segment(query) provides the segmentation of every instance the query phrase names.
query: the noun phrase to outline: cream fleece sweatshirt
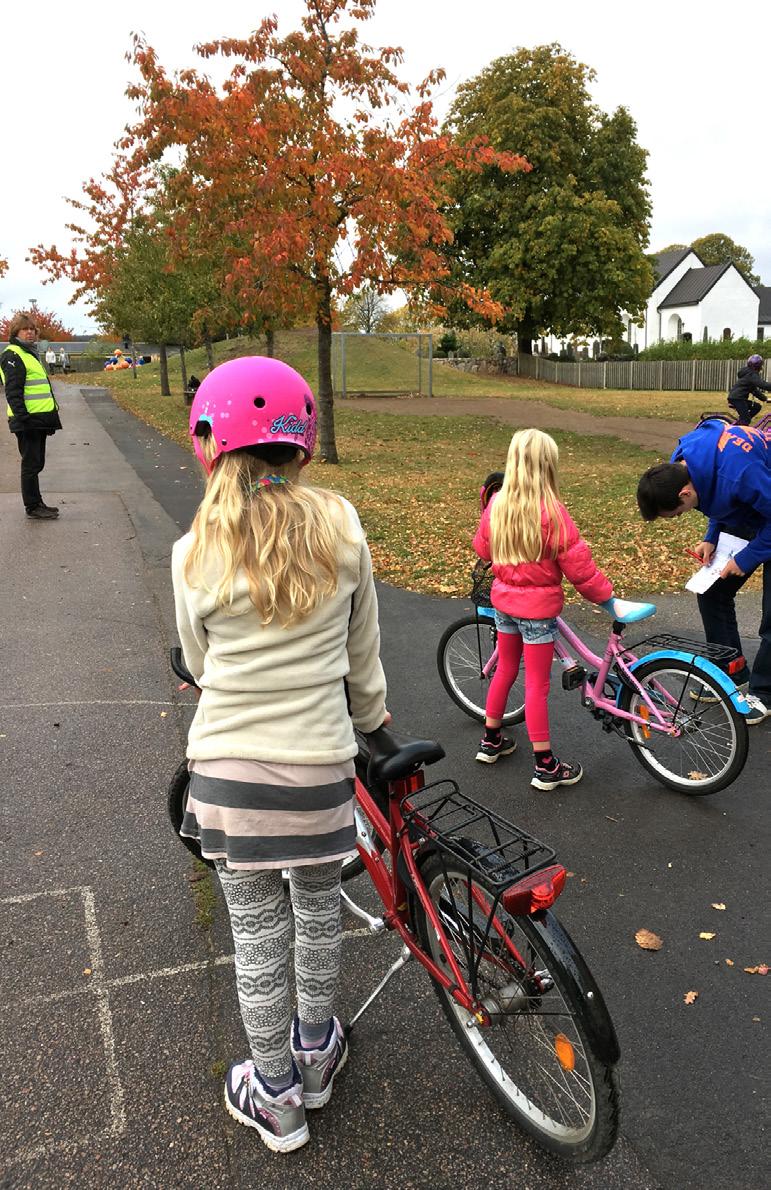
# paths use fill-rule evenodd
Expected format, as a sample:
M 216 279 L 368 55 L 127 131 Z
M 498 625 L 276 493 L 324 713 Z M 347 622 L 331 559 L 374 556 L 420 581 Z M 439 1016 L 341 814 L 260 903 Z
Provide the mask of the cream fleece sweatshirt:
M 380 639 L 377 602 L 369 550 L 355 508 L 343 500 L 348 533 L 354 544 L 341 546 L 338 590 L 303 621 L 286 629 L 275 622 L 263 627 L 249 598 L 245 575 L 237 576 L 232 610 L 215 608 L 213 595 L 205 586 L 191 587 L 183 577 L 184 562 L 193 542 L 190 532 L 175 543 L 172 553 L 172 571 L 178 632 L 186 664 L 203 691 L 189 734 L 187 755 L 191 759 L 237 758 L 303 764 L 334 763 L 352 758 L 357 749 L 352 725 L 366 732 L 380 727 L 385 716 L 386 681 L 379 657 Z M 347 679 L 351 710 L 347 706 L 343 679 Z M 206 574 L 208 587 L 213 587 L 213 575 Z

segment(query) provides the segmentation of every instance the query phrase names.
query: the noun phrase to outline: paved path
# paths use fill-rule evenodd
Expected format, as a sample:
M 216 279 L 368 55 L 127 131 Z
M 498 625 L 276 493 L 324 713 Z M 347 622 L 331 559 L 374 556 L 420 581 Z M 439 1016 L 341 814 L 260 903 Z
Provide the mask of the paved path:
M 762 941 L 770 727 L 755 728 L 749 765 L 733 789 L 701 801 L 665 794 L 634 764 L 620 741 L 604 737 L 569 696 L 555 692 L 561 750 L 586 762 L 586 780 L 563 796 L 536 797 L 529 788 L 526 750 L 482 773 L 473 760 L 479 728 L 447 702 L 434 671 L 435 640 L 465 604 L 380 587 L 384 659 L 397 724 L 444 740 L 449 756 L 437 768 L 553 844 L 573 873 L 560 910 L 606 994 L 622 1042 L 623 1137 L 603 1165 L 572 1171 L 545 1156 L 505 1121 L 462 1058 L 423 973 L 410 967 L 356 1028 L 351 1061 L 329 1106 L 312 1120 L 312 1143 L 291 1158 L 275 1157 L 221 1109 L 222 1068 L 245 1051 L 232 977 L 232 946 L 218 893 L 209 929 L 196 924 L 196 895 L 188 857 L 165 823 L 164 788 L 181 755 L 190 706 L 180 704 L 165 658 L 174 635 L 168 567 L 170 546 L 193 512 L 201 487 L 189 455 L 115 407 L 106 392 L 61 388 L 64 428 L 51 442 L 43 494 L 63 509 L 58 523 L 25 520 L 17 490 L 18 458 L 11 435 L 0 436 L 0 537 L 3 553 L 3 686 L 0 698 L 0 943 L 0 1117 L 0 1185 L 4 1189 L 234 1187 L 406 1190 L 554 1190 L 721 1190 L 754 1184 L 763 1165 L 763 979 L 741 970 L 769 958 Z M 394 953 L 394 940 L 365 937 L 348 921 L 340 1004 L 343 1017 L 365 998 Z M 659 627 L 694 631 L 693 603 L 673 598 L 663 601 Z M 659 954 L 643 953 L 632 940 L 641 925 L 665 938 Z M 741 604 L 745 629 L 757 623 L 757 599 Z M 579 615 L 591 635 L 599 622 L 589 609 Z M 681 1000 L 691 987 L 701 993 L 693 1008 Z M 717 930 L 713 943 L 698 940 L 700 930 Z
M 503 423 L 518 427 L 532 426 L 543 429 L 561 429 L 583 434 L 617 437 L 669 456 L 678 437 L 693 428 L 693 421 L 667 421 L 662 419 L 615 416 L 599 416 L 577 410 L 559 408 L 544 402 L 506 397 L 469 398 L 453 397 L 356 398 L 340 401 L 341 407 L 381 413 L 432 416 L 460 415 L 480 417 L 494 417 Z

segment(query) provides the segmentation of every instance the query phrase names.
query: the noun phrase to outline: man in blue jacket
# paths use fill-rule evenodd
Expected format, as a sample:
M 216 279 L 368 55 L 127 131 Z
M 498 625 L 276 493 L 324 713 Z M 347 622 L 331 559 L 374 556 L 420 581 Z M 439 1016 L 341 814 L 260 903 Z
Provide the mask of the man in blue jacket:
M 749 681 L 748 700 L 752 708 L 747 723 L 759 723 L 771 714 L 771 437 L 750 426 L 727 425 L 720 419 L 709 419 L 680 439 L 669 463 L 652 466 L 640 479 L 636 498 L 644 521 L 675 517 L 696 508 L 710 519 L 703 539 L 694 551 L 706 565 L 711 559 L 721 530 L 748 540 L 748 545 L 727 562 L 715 584 L 697 597 L 707 642 L 729 646 L 743 652 L 736 618 L 735 595 L 758 566 L 763 567 L 763 585 L 760 645 L 751 673 L 747 668 L 733 676 L 738 685 Z

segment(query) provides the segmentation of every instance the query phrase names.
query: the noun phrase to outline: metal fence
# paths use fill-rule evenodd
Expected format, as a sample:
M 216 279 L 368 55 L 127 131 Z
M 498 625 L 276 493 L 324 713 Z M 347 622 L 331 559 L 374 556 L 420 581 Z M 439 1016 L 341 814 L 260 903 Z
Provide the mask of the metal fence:
M 575 387 L 641 390 L 665 390 L 727 392 L 746 360 L 729 360 L 717 359 L 658 361 L 557 362 L 537 355 L 530 356 L 519 354 L 517 375 Z M 769 377 L 769 362 L 766 361 L 762 375 Z

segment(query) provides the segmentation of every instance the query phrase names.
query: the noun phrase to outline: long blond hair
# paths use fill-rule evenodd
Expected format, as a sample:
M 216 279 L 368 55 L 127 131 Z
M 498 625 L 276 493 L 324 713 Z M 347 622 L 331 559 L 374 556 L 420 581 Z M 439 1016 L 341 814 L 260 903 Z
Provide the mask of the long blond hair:
M 493 563 L 514 565 L 541 560 L 544 552 L 542 528 L 542 507 L 546 509 L 550 525 L 549 554 L 554 559 L 565 539 L 565 525 L 561 514 L 558 477 L 558 446 L 548 434 L 533 428 L 517 431 L 512 437 L 508 452 L 503 485 L 492 505 L 490 520 L 490 543 Z
M 308 616 L 322 600 L 337 591 L 341 544 L 352 539 L 347 536 L 342 501 L 332 493 L 299 481 L 302 452 L 296 451 L 289 461 L 275 463 L 241 450 L 224 453 L 217 459 L 207 481 L 205 493 L 192 524 L 193 542 L 185 562 L 184 572 L 187 582 L 214 592 L 217 607 L 232 608 L 237 574 L 242 570 L 247 579 L 249 596 L 263 624 L 276 620 L 285 628 Z M 287 481 L 258 484 L 267 476 Z

